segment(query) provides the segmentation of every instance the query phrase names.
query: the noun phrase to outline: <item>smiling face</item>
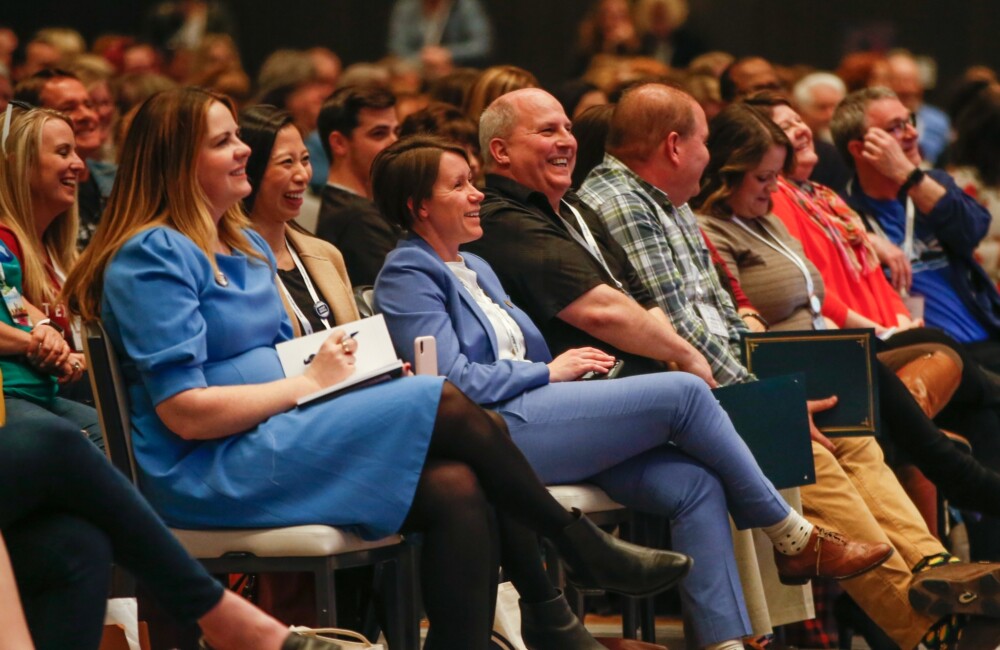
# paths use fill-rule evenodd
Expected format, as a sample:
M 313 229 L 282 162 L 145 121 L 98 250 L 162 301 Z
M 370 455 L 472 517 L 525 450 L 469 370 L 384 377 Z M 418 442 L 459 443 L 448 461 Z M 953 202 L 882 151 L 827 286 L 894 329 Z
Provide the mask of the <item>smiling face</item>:
M 763 157 L 757 167 L 746 172 L 741 183 L 734 193 L 728 198 L 728 204 L 734 215 L 744 218 L 756 218 L 767 215 L 771 209 L 771 194 L 775 191 L 777 186 L 776 181 L 784 165 L 786 154 L 785 146 L 773 145 Z
M 97 113 L 94 109 L 90 95 L 80 80 L 70 77 L 57 77 L 48 81 L 40 92 L 40 99 L 43 107 L 53 109 L 68 115 L 72 122 L 78 151 L 85 159 L 95 153 L 103 143 L 104 136 L 100 126 Z
M 231 207 L 251 192 L 251 187 L 246 176 L 246 163 L 250 153 L 249 147 L 239 139 L 237 124 L 232 114 L 226 106 L 218 102 L 213 102 L 206 113 L 205 135 L 195 163 L 197 180 L 208 200 L 210 211 L 215 222 Z
M 309 155 L 297 128 L 290 124 L 280 130 L 275 139 L 270 158 L 262 178 L 254 202 L 252 218 L 274 220 L 284 223 L 296 218 L 299 214 L 312 172 Z
M 370 183 L 369 178 L 372 162 L 380 152 L 398 139 L 399 123 L 394 106 L 385 109 L 363 108 L 358 112 L 358 124 L 347 139 L 349 146 L 347 154 L 349 164 L 353 173 L 366 187 Z
M 784 132 L 792 144 L 795 152 L 796 167 L 792 175 L 793 179 L 799 181 L 807 180 L 818 162 L 818 157 L 815 151 L 812 132 L 811 130 L 794 110 L 784 105 L 777 105 L 772 109 L 771 114 L 772 119 Z
M 577 142 L 571 131 L 571 122 L 556 99 L 544 91 L 532 90 L 512 99 L 518 119 L 510 135 L 504 142 L 503 152 L 509 174 L 513 179 L 526 186 L 545 195 L 554 206 L 570 187 L 577 150 Z
M 883 129 L 895 138 L 899 143 L 904 153 L 913 164 L 918 165 L 922 162 L 918 144 L 918 134 L 916 128 L 912 122 L 912 114 L 899 100 L 891 97 L 872 101 L 868 106 L 865 112 L 865 123 L 870 128 L 875 127 Z
M 479 239 L 483 234 L 479 214 L 480 204 L 485 195 L 472 184 L 474 179 L 467 161 L 455 153 L 444 151 L 441 156 L 438 174 L 429 198 L 423 202 L 412 229 L 427 240 L 446 261 L 457 260 L 459 245 Z
M 61 119 L 52 118 L 46 121 L 42 128 L 37 161 L 32 171 L 29 183 L 33 208 L 36 220 L 40 223 L 42 232 L 50 224 L 52 219 L 70 208 L 76 200 L 78 176 L 84 168 L 83 162 L 76 152 L 72 127 Z

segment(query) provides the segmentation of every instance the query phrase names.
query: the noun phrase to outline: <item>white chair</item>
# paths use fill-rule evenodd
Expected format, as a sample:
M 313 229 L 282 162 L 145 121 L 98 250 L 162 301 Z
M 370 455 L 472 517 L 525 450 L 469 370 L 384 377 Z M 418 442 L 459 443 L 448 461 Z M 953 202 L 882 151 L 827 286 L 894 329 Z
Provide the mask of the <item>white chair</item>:
M 317 621 L 320 627 L 336 626 L 334 572 L 338 569 L 374 564 L 379 565 L 385 605 L 386 637 L 391 650 L 417 650 L 419 646 L 418 590 L 416 583 L 413 549 L 397 535 L 367 542 L 355 534 L 323 524 L 270 529 L 171 530 L 190 554 L 197 559 L 213 574 L 291 572 L 311 572 L 315 579 Z M 135 484 L 137 476 L 132 452 L 127 391 L 115 353 L 100 322 L 88 323 L 84 343 L 90 377 L 109 460 Z

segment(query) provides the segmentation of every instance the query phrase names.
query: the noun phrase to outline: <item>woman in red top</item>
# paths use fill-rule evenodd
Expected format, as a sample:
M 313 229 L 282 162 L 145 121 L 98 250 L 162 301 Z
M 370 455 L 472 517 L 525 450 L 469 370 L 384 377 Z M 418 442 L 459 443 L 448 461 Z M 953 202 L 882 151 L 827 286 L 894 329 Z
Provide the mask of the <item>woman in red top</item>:
M 923 323 L 911 321 L 908 309 L 883 273 L 876 250 L 878 240 L 868 236 L 859 216 L 831 189 L 808 179 L 819 160 L 814 150 L 812 132 L 784 98 L 762 93 L 747 101 L 767 110 L 795 147 L 796 165 L 792 174 L 779 177 L 777 190 L 772 194 L 773 212 L 801 243 L 806 255 L 820 271 L 826 290 L 822 313 L 839 327 L 872 328 L 881 335 L 891 328 L 906 329 Z
M 3 144 L 4 154 L 0 170 L 0 239 L 18 259 L 23 272 L 24 297 L 42 311 L 64 334 L 70 346 L 80 350 L 74 343 L 71 324 L 65 309 L 57 300 L 63 279 L 76 260 L 77 216 L 77 182 L 85 166 L 75 150 L 75 140 L 71 124 L 63 114 L 45 109 L 37 109 L 13 118 L 8 137 Z M 70 361 L 85 369 L 84 355 L 77 350 Z

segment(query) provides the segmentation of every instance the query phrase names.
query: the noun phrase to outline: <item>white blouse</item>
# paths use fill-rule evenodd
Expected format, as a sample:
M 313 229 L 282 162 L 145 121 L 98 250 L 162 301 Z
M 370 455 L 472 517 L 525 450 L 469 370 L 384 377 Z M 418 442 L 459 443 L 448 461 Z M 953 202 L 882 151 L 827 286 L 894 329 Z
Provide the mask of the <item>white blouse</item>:
M 523 332 L 511 316 L 491 299 L 479 286 L 476 272 L 467 267 L 464 261 L 460 258 L 457 262 L 445 262 L 466 290 L 485 313 L 493 328 L 498 344 L 498 359 L 503 360 L 525 361 L 525 345 Z

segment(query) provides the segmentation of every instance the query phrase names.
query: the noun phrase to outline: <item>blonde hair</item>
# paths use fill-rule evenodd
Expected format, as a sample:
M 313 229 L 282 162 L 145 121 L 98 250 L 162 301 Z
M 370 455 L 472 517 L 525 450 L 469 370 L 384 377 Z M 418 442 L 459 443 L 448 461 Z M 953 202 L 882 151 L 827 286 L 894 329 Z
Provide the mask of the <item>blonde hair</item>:
M 500 65 L 486 68 L 472 86 L 466 100 L 465 113 L 472 120 L 478 124 L 483 111 L 497 98 L 512 91 L 527 88 L 539 87 L 538 79 L 529 71 L 512 65 Z
M 207 111 L 216 102 L 221 103 L 236 116 L 232 103 L 227 97 L 201 89 L 179 88 L 157 93 L 144 102 L 134 113 L 122 146 L 118 175 L 104 215 L 90 244 L 65 282 L 64 293 L 69 309 L 87 321 L 100 317 L 103 278 L 107 265 L 123 245 L 139 232 L 158 226 L 173 228 L 193 241 L 216 271 L 215 244 L 219 242 L 256 259 L 263 260 L 264 256 L 253 247 L 241 231 L 250 224 L 238 201 L 228 208 L 216 226 L 209 211 L 208 200 L 197 180 L 197 160 L 205 136 Z
M 64 121 L 72 130 L 72 124 L 68 117 L 51 109 L 36 108 L 15 116 L 5 148 L 6 153 L 0 163 L 3 169 L 0 179 L 0 221 L 14 232 L 22 249 L 21 263 L 23 279 L 22 289 L 25 297 L 37 306 L 56 303 L 57 291 L 50 279 L 46 264 L 47 259 L 68 273 L 77 259 L 76 243 L 78 230 L 78 211 L 76 202 L 53 220 L 40 237 L 37 232 L 30 183 L 34 170 L 38 164 L 44 125 L 52 120 Z

